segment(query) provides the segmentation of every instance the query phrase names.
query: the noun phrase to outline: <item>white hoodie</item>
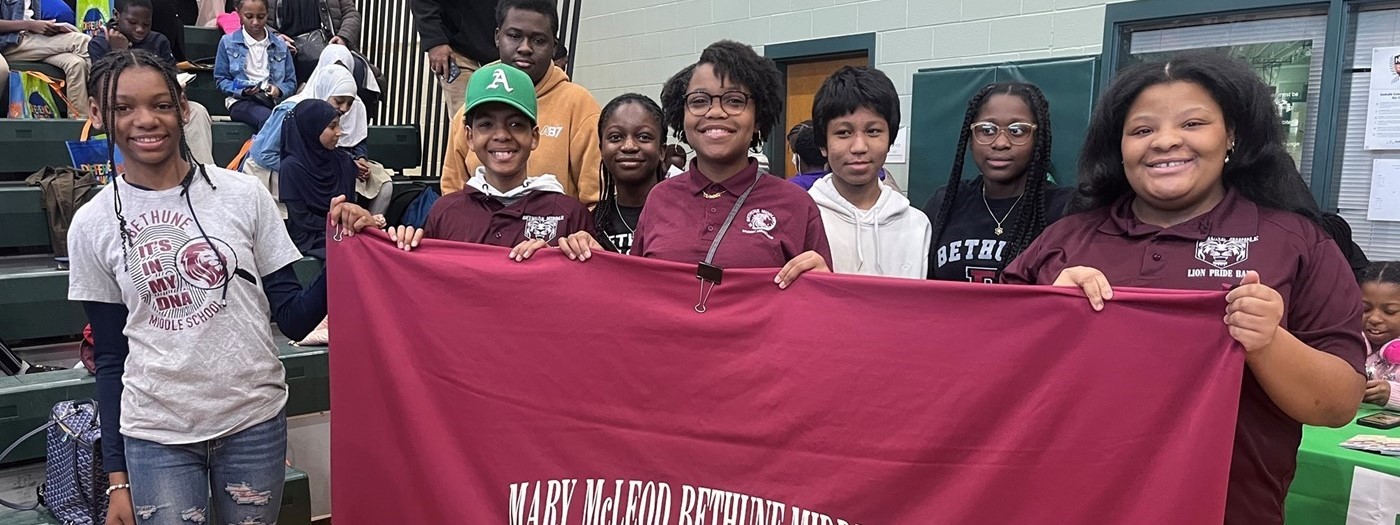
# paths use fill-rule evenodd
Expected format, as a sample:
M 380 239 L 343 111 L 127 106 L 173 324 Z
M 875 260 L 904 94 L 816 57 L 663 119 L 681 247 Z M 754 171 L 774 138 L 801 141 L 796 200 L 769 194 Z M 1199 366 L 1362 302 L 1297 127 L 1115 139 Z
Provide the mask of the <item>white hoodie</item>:
M 485 167 L 478 166 L 474 176 L 467 181 L 466 185 L 490 196 L 495 197 L 508 204 L 530 192 L 539 191 L 558 193 L 564 193 L 564 187 L 553 174 L 547 174 L 526 178 L 522 184 L 504 192 L 491 186 L 485 179 Z
M 835 187 L 832 174 L 828 174 L 814 183 L 809 193 L 819 207 L 831 251 L 835 272 L 926 279 L 931 235 L 931 224 L 923 212 L 910 206 L 910 201 L 900 193 L 880 183 L 881 194 L 870 211 L 861 211 L 839 194 Z

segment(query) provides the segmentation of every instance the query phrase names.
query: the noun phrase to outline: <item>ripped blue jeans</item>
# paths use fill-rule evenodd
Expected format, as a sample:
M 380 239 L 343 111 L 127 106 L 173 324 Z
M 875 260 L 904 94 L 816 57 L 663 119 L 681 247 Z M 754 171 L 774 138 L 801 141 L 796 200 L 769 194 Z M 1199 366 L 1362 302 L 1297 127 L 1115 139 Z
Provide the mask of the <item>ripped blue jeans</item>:
M 167 445 L 125 437 L 125 453 L 137 525 L 187 525 L 191 524 L 274 525 L 278 520 L 285 476 L 287 426 L 285 413 L 273 419 L 224 438 L 183 445 Z

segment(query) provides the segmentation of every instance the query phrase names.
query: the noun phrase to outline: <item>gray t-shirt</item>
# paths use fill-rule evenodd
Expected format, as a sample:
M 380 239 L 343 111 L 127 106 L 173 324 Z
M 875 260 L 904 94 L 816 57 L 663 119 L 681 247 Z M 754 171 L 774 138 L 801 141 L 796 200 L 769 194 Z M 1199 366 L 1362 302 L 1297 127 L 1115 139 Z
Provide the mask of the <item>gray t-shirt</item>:
M 272 339 L 269 304 L 259 280 L 302 257 L 290 239 L 267 190 L 253 177 L 206 165 L 215 190 L 196 173 L 189 190 L 188 203 L 180 187 L 159 191 L 140 190 L 118 178 L 119 200 L 131 242 L 124 251 L 114 205 L 114 189 L 111 184 L 77 212 L 69 231 L 70 261 L 69 300 L 124 304 L 130 313 L 123 331 L 131 350 L 125 362 L 120 424 L 123 435 L 164 444 L 185 444 L 225 437 L 270 419 L 283 409 L 287 395 L 285 374 Z M 206 243 L 200 225 L 210 240 Z

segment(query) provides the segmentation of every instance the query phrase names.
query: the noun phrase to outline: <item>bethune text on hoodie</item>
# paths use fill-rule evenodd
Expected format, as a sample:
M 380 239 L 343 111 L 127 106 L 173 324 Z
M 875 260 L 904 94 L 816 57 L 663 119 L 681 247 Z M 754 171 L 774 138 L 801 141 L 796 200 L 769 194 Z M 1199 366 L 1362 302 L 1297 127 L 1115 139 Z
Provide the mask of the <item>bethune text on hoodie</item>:
M 563 187 L 563 192 L 590 206 L 598 201 L 601 188 L 601 160 L 598 136 L 598 121 L 601 108 L 588 90 L 570 81 L 568 75 L 556 66 L 551 66 L 543 79 L 536 85 L 538 112 L 539 146 L 531 153 L 527 166 L 527 175 L 556 174 Z M 449 128 L 448 147 L 443 168 L 441 187 L 444 195 L 463 189 L 466 174 L 476 172 L 481 163 L 469 147 L 465 125 L 465 106 L 454 115 Z
M 558 238 L 580 231 L 593 232 L 593 219 L 591 213 L 575 199 L 563 193 L 563 187 L 554 176 L 549 174 L 527 178 L 520 186 L 504 191 L 494 188 L 485 181 L 485 167 L 479 167 L 465 189 L 442 197 L 432 207 L 424 227 L 424 237 L 505 247 L 513 247 L 526 239 L 539 239 L 556 246 Z
M 859 210 L 838 193 L 833 181 L 834 175 L 828 174 L 813 184 L 809 193 L 818 206 L 831 249 L 834 272 L 922 279 L 926 278 L 931 232 L 931 225 L 926 215 L 919 210 L 912 208 L 909 199 L 884 184 L 879 184 L 881 194 L 870 210 Z

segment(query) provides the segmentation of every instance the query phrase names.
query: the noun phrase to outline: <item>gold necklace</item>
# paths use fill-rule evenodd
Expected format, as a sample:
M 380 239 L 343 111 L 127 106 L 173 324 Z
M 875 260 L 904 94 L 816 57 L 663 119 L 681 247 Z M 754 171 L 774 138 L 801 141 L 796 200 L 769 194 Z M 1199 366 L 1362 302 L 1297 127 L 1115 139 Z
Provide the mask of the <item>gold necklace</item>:
M 705 199 L 716 199 L 720 197 L 724 194 L 724 191 L 722 190 L 716 193 L 712 194 L 708 192 L 704 192 L 702 189 L 702 194 Z
M 998 236 L 1002 235 L 1004 231 L 1002 224 L 1005 220 L 1007 220 L 1024 195 L 1024 190 L 1017 198 L 1004 216 L 999 221 L 998 219 L 991 209 L 985 193 L 985 186 L 982 187 L 982 195 L 984 203 L 989 214 L 995 223 L 994 234 Z

